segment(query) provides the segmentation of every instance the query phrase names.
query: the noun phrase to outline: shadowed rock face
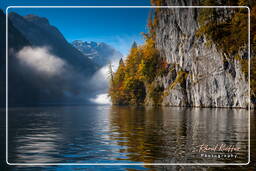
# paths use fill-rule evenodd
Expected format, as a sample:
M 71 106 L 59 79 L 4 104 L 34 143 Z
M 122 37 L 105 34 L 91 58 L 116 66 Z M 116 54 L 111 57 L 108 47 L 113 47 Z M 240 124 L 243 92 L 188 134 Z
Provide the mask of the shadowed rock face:
M 9 42 L 8 51 L 8 100 L 9 106 L 26 105 L 55 104 L 78 103 L 88 103 L 87 99 L 90 95 L 89 84 L 88 82 L 97 69 L 98 66 L 67 42 L 60 32 L 54 27 L 50 25 L 47 19 L 32 15 L 30 15 L 23 17 L 15 13 L 11 13 L 10 15 L 8 27 L 8 44 Z M 1 39 L 1 74 L 5 79 L 5 39 Z M 39 72 L 43 69 L 46 71 L 52 71 L 53 67 L 58 64 L 60 60 L 63 67 L 56 66 L 55 68 L 60 68 L 62 72 L 53 76 L 51 75 Z M 1 82 L 1 105 L 5 105 L 5 80 Z M 1 34 L 5 33 L 5 15 L 2 11 L 0 14 L 1 19 L 0 24 Z M 42 63 L 44 57 L 50 60 L 49 63 Z M 29 67 L 33 61 L 33 68 Z M 53 65 L 49 65 L 52 61 Z
M 158 22 L 156 29 L 156 46 L 159 50 L 162 56 L 167 60 L 170 65 L 174 63 L 174 70 L 170 71 L 166 76 L 158 77 L 154 82 L 165 88 L 165 94 L 162 105 L 185 106 L 226 107 L 224 106 L 241 107 L 248 107 L 248 83 L 238 61 L 230 59 L 224 62 L 224 54 L 219 51 L 214 44 L 211 47 L 207 46 L 207 40 L 203 37 L 196 37 L 195 35 L 198 28 L 198 9 L 160 9 L 157 16 Z M 175 81 L 175 75 L 182 71 L 186 73 L 185 80 L 181 83 L 177 83 L 175 87 L 169 88 L 170 84 Z M 194 5 L 191 0 L 185 1 L 165 1 L 166 5 L 172 6 L 179 5 Z M 152 100 L 147 98 L 146 103 L 151 104 Z
M 92 46 L 89 52 L 97 52 L 97 54 L 93 56 L 89 54 L 85 55 L 67 42 L 62 34 L 58 30 L 58 29 L 51 25 L 47 19 L 33 15 L 21 16 L 16 13 L 10 13 L 9 15 L 8 54 L 8 100 L 9 106 L 25 105 L 58 104 L 90 103 L 88 99 L 95 95 L 95 88 L 92 84 L 91 80 L 95 73 L 101 66 L 106 64 L 110 58 L 119 58 L 123 55 L 105 43 L 99 43 L 91 42 L 90 45 Z M 2 78 L 5 78 L 5 40 L 1 38 L 1 72 Z M 1 105 L 5 105 L 5 79 L 1 83 Z M 1 34 L 5 35 L 5 15 L 2 11 L 0 14 L 1 20 Z
M 97 65 L 66 41 L 64 37 L 57 28 L 49 24 L 49 21 L 45 18 L 40 17 L 33 15 L 21 16 L 15 13 L 10 13 L 9 18 L 12 22 L 15 27 L 30 41 L 33 46 L 48 47 L 51 53 L 65 60 L 71 65 L 73 65 L 75 70 L 83 73 L 85 77 L 88 77 L 96 71 Z
M 109 45 L 103 42 L 94 42 L 92 41 L 90 42 L 78 40 L 76 40 L 72 42 L 72 45 L 76 48 L 81 52 L 95 63 L 99 65 L 99 66 L 103 66 L 114 60 L 118 60 L 124 56 L 118 51 Z
M 5 16 L 2 10 L 0 10 L 0 32 L 1 36 L 0 43 L 0 75 L 1 73 L 0 91 L 1 96 L 0 99 L 0 106 L 4 106 L 5 104 L 5 95 L 4 97 L 5 91 Z
M 8 72 L 9 82 L 8 86 L 9 90 L 8 94 L 9 100 L 9 104 L 15 104 L 19 102 L 28 103 L 35 102 L 36 98 L 38 97 L 38 93 L 36 93 L 36 88 L 33 86 L 27 81 L 26 80 L 26 76 L 21 73 L 21 69 L 19 64 L 15 57 L 14 52 L 21 50 L 24 46 L 31 46 L 30 42 L 14 27 L 11 21 L 9 21 L 8 30 L 8 39 L 9 47 L 8 45 L 9 50 L 8 63 Z M 1 66 L 0 71 L 2 80 L 1 81 L 1 103 L 0 105 L 3 106 L 5 105 L 5 100 L 6 70 L 6 58 L 5 49 L 6 45 L 5 38 L 5 18 L 6 18 L 5 14 L 1 11 L 0 12 L 0 32 L 4 38 L 5 39 L 1 39 L 1 47 L 0 45 L 1 51 L 0 49 L 1 55 Z M 22 99 L 27 96 L 27 100 Z M 26 92 L 30 92 L 29 94 Z

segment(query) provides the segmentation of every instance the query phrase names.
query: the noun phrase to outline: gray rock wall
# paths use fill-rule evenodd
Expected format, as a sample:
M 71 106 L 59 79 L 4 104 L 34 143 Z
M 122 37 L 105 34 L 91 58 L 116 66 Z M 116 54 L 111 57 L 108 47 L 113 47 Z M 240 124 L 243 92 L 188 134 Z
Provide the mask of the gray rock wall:
M 172 106 L 187 106 L 210 107 L 247 107 L 249 102 L 248 97 L 248 83 L 244 73 L 242 73 L 239 61 L 229 58 L 228 60 L 224 60 L 225 55 L 212 44 L 211 47 L 205 37 L 197 37 L 195 34 L 199 26 L 198 21 L 198 9 L 191 8 L 189 9 L 160 9 L 157 17 L 159 21 L 156 30 L 156 46 L 162 57 L 165 57 L 168 62 L 172 67 L 167 75 L 159 77 L 154 82 L 164 87 L 164 92 L 162 104 Z M 192 5 L 192 0 L 180 1 L 173 1 L 175 0 L 166 2 L 168 6 L 177 5 Z M 177 76 L 182 73 L 185 80 L 177 82 Z M 146 103 L 148 104 L 152 103 L 149 97 L 146 97 Z

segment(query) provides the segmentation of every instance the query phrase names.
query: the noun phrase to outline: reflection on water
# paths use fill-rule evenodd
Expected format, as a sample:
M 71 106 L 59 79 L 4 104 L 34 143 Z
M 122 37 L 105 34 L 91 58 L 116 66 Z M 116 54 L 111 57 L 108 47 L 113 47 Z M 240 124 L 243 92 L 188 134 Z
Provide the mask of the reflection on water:
M 126 149 L 128 160 L 135 161 L 141 161 L 149 163 L 178 163 L 199 162 L 203 163 L 208 162 L 217 162 L 212 158 L 203 158 L 196 152 L 193 153 L 193 148 L 201 144 L 207 144 L 211 145 L 220 144 L 234 145 L 242 149 L 237 153 L 239 158 L 230 160 L 226 159 L 220 159 L 219 162 L 247 162 L 248 124 L 247 119 L 248 112 L 244 110 L 216 109 L 201 109 L 197 108 L 193 109 L 183 108 L 146 108 L 124 107 L 112 107 L 110 112 L 111 128 L 112 132 L 118 132 L 119 134 L 111 135 L 112 139 L 117 140 L 123 140 L 117 144 L 128 148 Z M 120 152 L 124 152 L 122 149 Z
M 9 156 L 8 161 L 11 163 L 108 163 L 128 163 L 135 162 L 158 163 L 193 163 L 198 162 L 202 163 L 225 162 L 247 162 L 248 140 L 248 111 L 241 109 L 227 109 L 173 108 L 165 107 L 161 108 L 141 107 L 99 106 L 82 106 L 78 107 L 60 107 L 38 108 L 18 108 L 9 110 Z M 218 144 L 232 145 L 241 149 L 236 152 L 237 158 L 229 158 L 225 157 L 219 158 L 207 157 L 203 157 L 194 149 L 201 144 L 207 144 L 211 146 Z

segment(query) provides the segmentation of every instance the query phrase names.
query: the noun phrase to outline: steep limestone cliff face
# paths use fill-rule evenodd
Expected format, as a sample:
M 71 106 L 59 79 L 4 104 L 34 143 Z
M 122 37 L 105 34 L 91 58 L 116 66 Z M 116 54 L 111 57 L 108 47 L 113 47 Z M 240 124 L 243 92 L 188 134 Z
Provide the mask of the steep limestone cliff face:
M 154 84 L 164 88 L 162 100 L 162 105 L 175 106 L 187 106 L 210 107 L 247 107 L 249 102 L 248 89 L 248 81 L 245 75 L 242 71 L 241 65 L 237 59 L 225 57 L 225 54 L 214 43 L 210 45 L 205 36 L 196 37 L 196 33 L 199 27 L 198 14 L 199 16 L 199 9 L 191 8 L 189 9 L 159 9 L 156 16 L 158 21 L 158 23 L 155 28 L 156 36 L 155 41 L 156 47 L 160 52 L 161 56 L 165 58 L 168 64 L 168 72 L 163 76 L 159 76 L 154 80 Z M 177 5 L 193 5 L 191 0 L 181 1 L 166 1 L 166 5 L 172 6 Z M 145 104 L 153 104 L 153 100 L 147 96 L 145 100 Z M 247 52 L 241 50 L 242 56 L 246 56 Z M 228 9 L 223 13 L 228 13 Z

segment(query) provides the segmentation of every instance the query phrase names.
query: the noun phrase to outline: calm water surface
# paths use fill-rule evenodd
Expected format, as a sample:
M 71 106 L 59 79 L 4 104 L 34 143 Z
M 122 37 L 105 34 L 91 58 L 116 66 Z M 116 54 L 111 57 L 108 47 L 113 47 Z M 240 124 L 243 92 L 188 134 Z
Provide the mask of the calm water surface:
M 8 147 L 9 154 L 8 161 L 11 163 L 135 163 L 178 163 L 214 163 L 247 162 L 248 140 L 248 111 L 241 109 L 223 109 L 175 108 L 165 107 L 161 108 L 141 107 L 96 106 L 76 106 L 74 107 L 55 107 L 33 108 L 17 108 L 9 109 L 9 149 Z M 236 155 L 236 158 L 220 157 L 222 158 L 210 157 L 201 157 L 202 153 L 198 151 L 198 145 L 205 144 L 212 146 L 224 144 L 227 146 L 232 145 L 240 149 L 236 152 L 226 153 Z M 224 152 L 206 152 L 203 154 L 225 154 Z M 144 166 L 138 166 L 141 170 Z

